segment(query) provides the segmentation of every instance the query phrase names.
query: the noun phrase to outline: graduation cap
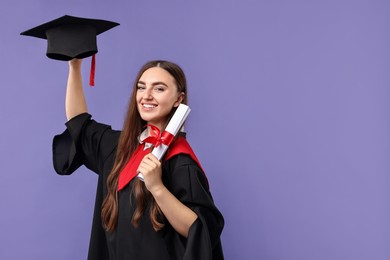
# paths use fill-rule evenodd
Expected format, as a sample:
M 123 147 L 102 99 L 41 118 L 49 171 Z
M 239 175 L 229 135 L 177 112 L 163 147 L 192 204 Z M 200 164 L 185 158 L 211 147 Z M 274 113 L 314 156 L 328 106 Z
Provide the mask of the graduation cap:
M 74 58 L 78 58 L 80 59 L 92 56 L 91 74 L 90 81 L 90 85 L 94 86 L 94 81 L 95 55 L 98 51 L 96 41 L 97 35 L 98 35 L 114 27 L 119 25 L 119 23 L 104 20 L 84 18 L 65 15 L 61 17 L 28 30 L 21 33 L 21 35 L 37 37 L 38 38 L 47 39 L 47 49 L 46 56 L 52 59 L 64 61 L 68 61 Z

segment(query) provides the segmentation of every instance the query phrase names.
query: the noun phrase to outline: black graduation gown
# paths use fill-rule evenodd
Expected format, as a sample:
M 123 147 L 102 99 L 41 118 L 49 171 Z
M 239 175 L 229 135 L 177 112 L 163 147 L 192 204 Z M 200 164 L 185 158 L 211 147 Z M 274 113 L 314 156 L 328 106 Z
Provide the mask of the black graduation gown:
M 209 191 L 206 177 L 200 168 L 188 155 L 182 154 L 177 155 L 163 163 L 163 182 L 173 195 L 197 214 L 198 218 L 190 228 L 188 238 L 184 238 L 175 231 L 166 220 L 164 229 L 155 233 L 152 227 L 147 210 L 140 220 L 139 227 L 134 227 L 131 223 L 134 208 L 131 190 L 133 181 L 118 193 L 119 210 L 118 223 L 115 232 L 105 232 L 101 223 L 101 205 L 107 193 L 106 181 L 114 163 L 117 144 L 120 132 L 112 130 L 110 126 L 99 123 L 91 119 L 91 115 L 85 113 L 75 117 L 66 123 L 67 129 L 61 134 L 54 137 L 53 144 L 53 162 L 56 172 L 61 175 L 69 175 L 82 165 L 98 174 L 98 180 L 88 259 L 95 260 L 114 260 L 131 259 L 150 260 L 155 259 L 216 260 L 223 259 L 223 255 L 220 237 L 224 224 L 224 218 L 214 204 L 212 197 Z

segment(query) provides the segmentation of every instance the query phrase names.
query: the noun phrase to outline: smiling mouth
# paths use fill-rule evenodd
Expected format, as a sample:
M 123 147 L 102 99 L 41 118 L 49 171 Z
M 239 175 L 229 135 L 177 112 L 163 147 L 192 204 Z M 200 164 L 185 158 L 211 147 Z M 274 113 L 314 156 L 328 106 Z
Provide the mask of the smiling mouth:
M 153 108 L 157 107 L 157 105 L 149 104 L 143 104 L 141 105 L 145 108 Z

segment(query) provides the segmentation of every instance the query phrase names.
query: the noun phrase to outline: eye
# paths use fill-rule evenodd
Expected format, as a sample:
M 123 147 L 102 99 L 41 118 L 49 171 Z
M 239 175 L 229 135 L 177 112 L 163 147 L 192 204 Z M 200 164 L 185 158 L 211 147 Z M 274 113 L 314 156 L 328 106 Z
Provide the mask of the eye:
M 138 91 L 142 91 L 146 89 L 146 87 L 141 85 L 138 85 L 137 88 Z
M 159 86 L 157 86 L 153 89 L 157 92 L 161 92 L 165 91 L 165 87 Z

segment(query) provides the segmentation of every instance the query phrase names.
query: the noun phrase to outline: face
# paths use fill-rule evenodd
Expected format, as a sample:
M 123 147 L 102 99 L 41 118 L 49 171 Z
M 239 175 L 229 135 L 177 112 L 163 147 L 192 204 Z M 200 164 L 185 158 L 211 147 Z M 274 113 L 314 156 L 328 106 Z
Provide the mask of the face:
M 175 80 L 167 71 L 159 67 L 154 67 L 145 71 L 140 78 L 137 85 L 137 92 L 136 97 L 138 110 L 142 119 L 148 123 L 156 126 L 161 129 L 165 124 L 170 113 L 173 107 L 177 107 L 183 99 L 185 93 L 178 93 L 177 86 Z

